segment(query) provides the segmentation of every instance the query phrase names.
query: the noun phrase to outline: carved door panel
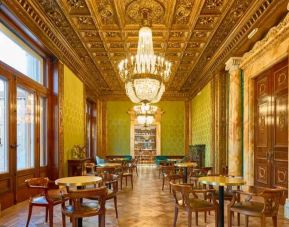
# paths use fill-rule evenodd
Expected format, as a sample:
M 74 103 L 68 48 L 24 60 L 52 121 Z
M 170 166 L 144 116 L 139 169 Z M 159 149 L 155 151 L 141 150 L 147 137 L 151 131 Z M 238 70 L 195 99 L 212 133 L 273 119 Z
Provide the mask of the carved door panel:
M 279 186 L 288 187 L 288 71 L 287 60 L 280 63 L 263 73 L 256 79 L 255 86 L 255 98 L 256 96 L 255 105 L 255 150 L 254 155 L 255 177 L 255 185 L 262 187 L 270 187 Z
M 256 115 L 255 122 L 255 180 L 255 184 L 259 186 L 265 187 L 269 187 L 271 183 L 270 180 L 270 174 L 271 164 L 268 159 L 268 154 L 271 147 L 271 118 L 270 118 L 272 110 L 271 103 L 272 103 L 272 99 L 270 95 L 270 83 L 268 75 L 265 74 L 260 78 L 256 81 L 256 94 L 257 100 L 256 98 L 255 117 Z
M 273 169 L 272 170 L 272 186 L 279 186 L 288 187 L 288 67 L 286 63 L 280 64 L 273 68 L 272 72 L 272 76 L 274 80 L 274 95 L 273 93 L 274 101 L 274 115 L 273 134 L 274 136 L 272 150 L 270 154 L 270 161 L 271 159 Z

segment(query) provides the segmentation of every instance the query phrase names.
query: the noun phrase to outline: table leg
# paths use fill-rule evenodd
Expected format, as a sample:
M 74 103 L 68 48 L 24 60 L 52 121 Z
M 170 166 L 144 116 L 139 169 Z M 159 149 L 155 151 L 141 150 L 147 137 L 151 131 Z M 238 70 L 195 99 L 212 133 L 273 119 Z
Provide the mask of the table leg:
M 224 186 L 219 186 L 219 207 L 218 222 L 218 227 L 224 227 Z
M 183 178 L 184 183 L 187 183 L 187 168 L 184 168 L 184 180 Z
M 78 221 L 78 227 L 82 227 L 83 226 L 82 223 L 82 218 L 78 218 L 77 223 Z M 84 188 L 81 186 L 77 186 L 77 190 L 80 190 Z M 82 202 L 81 200 L 80 202 Z

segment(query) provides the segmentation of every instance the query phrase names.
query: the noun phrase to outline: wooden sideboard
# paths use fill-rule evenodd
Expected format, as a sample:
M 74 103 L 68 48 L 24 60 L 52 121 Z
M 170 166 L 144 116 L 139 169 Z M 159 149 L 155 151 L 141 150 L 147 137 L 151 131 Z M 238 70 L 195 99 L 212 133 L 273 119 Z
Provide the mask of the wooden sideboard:
M 68 176 L 79 176 L 86 175 L 86 163 L 91 162 L 91 159 L 77 159 L 73 160 L 68 160 Z

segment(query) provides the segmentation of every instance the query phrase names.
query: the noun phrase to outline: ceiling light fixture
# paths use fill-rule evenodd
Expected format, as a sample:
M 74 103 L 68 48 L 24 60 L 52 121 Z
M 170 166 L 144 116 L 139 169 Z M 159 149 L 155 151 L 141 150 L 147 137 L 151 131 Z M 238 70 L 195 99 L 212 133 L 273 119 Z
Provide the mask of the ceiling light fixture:
M 139 124 L 146 126 L 153 124 L 155 120 L 155 114 L 157 110 L 157 108 L 158 107 L 147 104 L 142 103 L 141 105 L 134 106 L 134 108 L 133 108 L 136 114 L 137 118 L 138 125 Z
M 165 83 L 169 80 L 171 73 L 171 63 L 161 56 L 154 54 L 152 35 L 152 31 L 150 27 L 149 19 L 150 9 L 141 9 L 140 12 L 142 13 L 143 25 L 139 31 L 139 35 L 137 51 L 136 55 L 131 54 L 128 58 L 124 59 L 120 62 L 118 66 L 120 78 L 125 84 L 126 93 L 132 102 L 137 103 L 143 102 L 144 103 L 154 103 L 159 102 L 165 90 Z

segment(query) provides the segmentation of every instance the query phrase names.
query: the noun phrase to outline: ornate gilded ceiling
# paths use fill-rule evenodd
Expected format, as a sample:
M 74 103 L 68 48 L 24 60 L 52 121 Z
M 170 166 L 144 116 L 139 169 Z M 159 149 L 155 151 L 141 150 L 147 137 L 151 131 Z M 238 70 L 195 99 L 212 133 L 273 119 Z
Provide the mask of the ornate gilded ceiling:
M 142 7 L 151 9 L 151 15 L 154 46 L 155 52 L 162 54 L 173 63 L 173 75 L 167 86 L 165 97 L 187 97 L 193 94 L 209 79 L 212 72 L 232 54 L 262 16 L 284 0 L 174 0 L 39 0 L 35 1 L 29 0 L 17 0 L 13 1 L 3 0 L 10 8 L 23 16 L 25 14 L 32 18 L 31 22 L 39 25 L 41 20 L 50 28 L 53 34 L 67 52 L 63 58 L 80 71 L 88 87 L 93 91 L 103 96 L 117 97 L 124 94 L 124 88 L 118 77 L 116 67 L 119 61 L 128 55 L 127 53 L 136 51 L 141 18 L 139 12 Z M 48 32 L 43 29 L 44 34 Z

